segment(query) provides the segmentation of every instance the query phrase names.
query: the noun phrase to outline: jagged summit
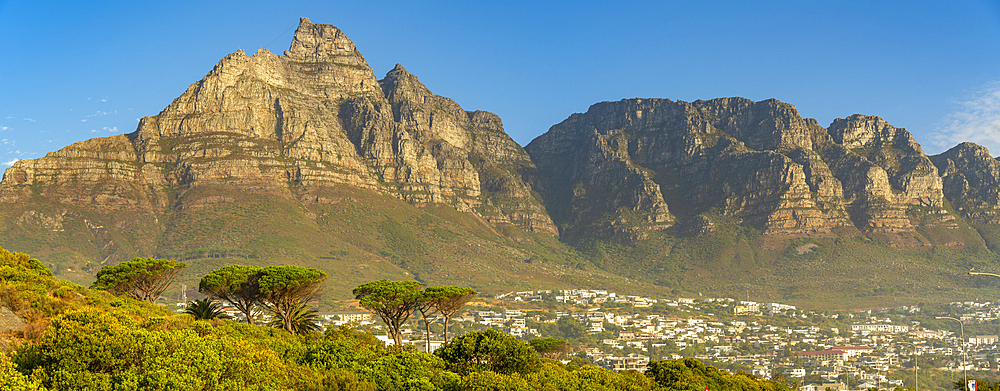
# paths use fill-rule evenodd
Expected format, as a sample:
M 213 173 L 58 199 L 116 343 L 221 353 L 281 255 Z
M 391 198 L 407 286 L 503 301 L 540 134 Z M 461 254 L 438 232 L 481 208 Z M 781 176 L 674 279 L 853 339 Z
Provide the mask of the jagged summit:
M 368 67 L 368 65 L 352 41 L 337 27 L 327 24 L 312 24 L 308 18 L 302 17 L 299 25 L 295 32 L 290 48 L 283 53 L 288 58 L 298 61 L 312 61 L 317 62 L 322 61 Z
M 967 218 L 971 221 L 983 224 L 1000 224 L 1000 161 L 991 156 L 987 148 L 970 142 L 964 142 L 939 155 L 931 156 L 930 160 L 934 162 L 943 180 L 944 194 L 952 204 L 956 208 Z
M 133 204 L 152 193 L 161 206 L 168 197 L 160 186 L 191 186 L 236 184 L 289 194 L 289 182 L 305 185 L 306 189 L 343 185 L 383 192 L 413 203 L 444 203 L 497 224 L 512 224 L 533 232 L 555 233 L 554 227 L 519 171 L 509 171 L 531 162 L 522 149 L 505 134 L 498 119 L 466 111 L 450 99 L 436 95 L 398 64 L 380 83 L 352 41 L 334 25 L 316 24 L 303 17 L 285 56 L 277 56 L 265 50 L 250 58 L 241 50 L 226 56 L 201 80 L 193 84 L 156 116 L 141 119 L 137 132 L 109 143 L 74 145 L 39 162 L 25 161 L 14 166 L 8 185 L 28 185 L 42 181 L 60 182 L 64 177 L 93 182 L 110 180 L 124 183 L 101 190 Z M 115 168 L 101 161 L 72 158 L 106 156 L 110 153 L 90 148 L 115 149 Z M 502 193 L 483 188 L 485 182 L 491 186 L 502 185 Z M 494 205 L 490 197 L 500 197 L 510 200 Z M 500 168 L 500 162 L 521 162 Z M 135 189 L 136 184 L 153 187 Z

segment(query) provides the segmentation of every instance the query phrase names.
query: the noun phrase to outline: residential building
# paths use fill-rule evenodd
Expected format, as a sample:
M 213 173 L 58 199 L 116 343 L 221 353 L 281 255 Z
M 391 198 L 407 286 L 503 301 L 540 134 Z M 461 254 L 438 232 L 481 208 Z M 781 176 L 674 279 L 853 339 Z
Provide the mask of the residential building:
M 634 354 L 629 354 L 628 356 L 622 357 L 606 357 L 604 360 L 604 367 L 615 371 L 636 370 L 642 372 L 646 371 L 646 367 L 649 363 L 649 356 Z
M 843 361 L 848 358 L 848 354 L 843 350 L 823 350 L 821 351 L 806 351 L 797 353 L 797 357 L 807 362 L 835 361 L 838 360 Z

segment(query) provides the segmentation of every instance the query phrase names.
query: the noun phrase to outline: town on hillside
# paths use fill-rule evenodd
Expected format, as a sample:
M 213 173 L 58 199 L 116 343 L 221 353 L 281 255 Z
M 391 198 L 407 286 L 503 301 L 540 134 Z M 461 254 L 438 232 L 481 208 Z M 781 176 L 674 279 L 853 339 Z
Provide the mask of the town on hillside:
M 915 382 L 921 389 L 951 389 L 951 384 L 973 377 L 994 379 L 1000 366 L 1000 345 L 998 341 L 1000 302 L 956 302 L 930 309 L 919 306 L 906 306 L 853 312 L 802 310 L 788 304 L 723 298 L 657 298 L 618 294 L 606 290 L 574 289 L 509 292 L 476 299 L 451 320 L 449 333 L 452 337 L 469 331 L 494 328 L 522 339 L 553 338 L 568 341 L 567 349 L 558 356 L 563 362 L 599 366 L 618 371 L 627 370 L 644 371 L 650 360 L 696 358 L 730 372 L 744 371 L 762 378 L 778 379 L 805 391 L 832 389 L 854 390 L 912 388 Z M 368 330 L 388 344 L 394 343 L 377 317 L 364 310 L 319 313 L 323 327 L 354 327 Z M 436 349 L 444 344 L 442 319 L 431 320 L 429 342 L 420 316 L 412 316 L 403 332 L 403 344 L 411 344 L 418 350 Z M 233 308 L 225 309 L 236 319 L 242 315 Z M 180 311 L 185 303 L 176 303 Z

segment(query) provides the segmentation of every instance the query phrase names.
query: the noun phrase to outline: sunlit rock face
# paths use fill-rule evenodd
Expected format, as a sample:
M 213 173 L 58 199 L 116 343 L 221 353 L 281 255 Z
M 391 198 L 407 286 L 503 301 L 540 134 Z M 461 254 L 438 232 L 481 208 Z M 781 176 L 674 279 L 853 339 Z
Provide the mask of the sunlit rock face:
M 944 195 L 958 212 L 971 222 L 985 224 L 1000 224 L 1000 162 L 995 158 L 991 156 L 987 148 L 969 142 L 960 144 L 941 154 L 930 157 L 938 169 L 943 181 Z
M 19 161 L 6 172 L 0 190 L 0 202 L 12 202 L 49 193 L 61 193 L 60 202 L 101 207 L 133 207 L 154 210 L 169 207 L 168 188 L 208 185 L 228 185 L 293 197 L 293 190 L 346 185 L 385 193 L 415 203 L 445 203 L 495 224 L 508 223 L 533 232 L 556 234 L 555 228 L 531 186 L 537 171 L 526 153 L 504 131 L 500 118 L 491 112 L 465 111 L 451 99 L 435 95 L 399 64 L 379 81 L 359 51 L 340 29 L 302 18 L 289 49 L 281 56 L 260 48 L 252 57 L 240 50 L 225 57 L 201 80 L 193 84 L 160 113 L 143 119 L 132 134 L 80 142 L 39 159 Z
M 549 208 L 556 223 L 574 227 L 602 227 L 634 237 L 679 223 L 682 233 L 688 225 L 704 226 L 707 214 L 722 215 L 775 236 L 853 236 L 863 232 L 900 233 L 919 236 L 914 230 L 930 216 L 932 224 L 953 224 L 954 217 L 943 208 L 943 185 L 937 169 L 905 129 L 894 128 L 879 117 L 857 115 L 837 120 L 826 130 L 812 119 L 803 119 L 792 105 L 774 100 L 755 102 L 741 98 L 723 98 L 706 101 L 686 102 L 663 99 L 632 99 L 594 104 L 585 114 L 574 114 L 525 147 L 549 184 Z M 911 237 L 910 244 L 925 243 Z

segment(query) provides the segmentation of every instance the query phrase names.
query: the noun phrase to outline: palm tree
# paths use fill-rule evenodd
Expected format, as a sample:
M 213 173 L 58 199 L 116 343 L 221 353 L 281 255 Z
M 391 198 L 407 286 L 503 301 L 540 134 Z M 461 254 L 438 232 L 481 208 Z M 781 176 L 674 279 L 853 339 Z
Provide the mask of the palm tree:
M 292 328 L 288 331 L 295 335 L 299 335 L 308 333 L 314 331 L 319 331 L 321 328 L 319 324 L 320 317 L 317 315 L 317 311 L 309 308 L 304 304 L 300 304 L 293 309 L 289 315 L 290 319 L 289 325 Z M 279 313 L 272 313 L 273 316 L 267 324 L 268 326 L 285 329 L 286 323 Z
M 184 312 L 193 315 L 198 320 L 224 319 L 228 319 L 232 318 L 221 309 L 221 305 L 210 298 L 203 298 L 205 299 L 195 300 L 188 303 Z

